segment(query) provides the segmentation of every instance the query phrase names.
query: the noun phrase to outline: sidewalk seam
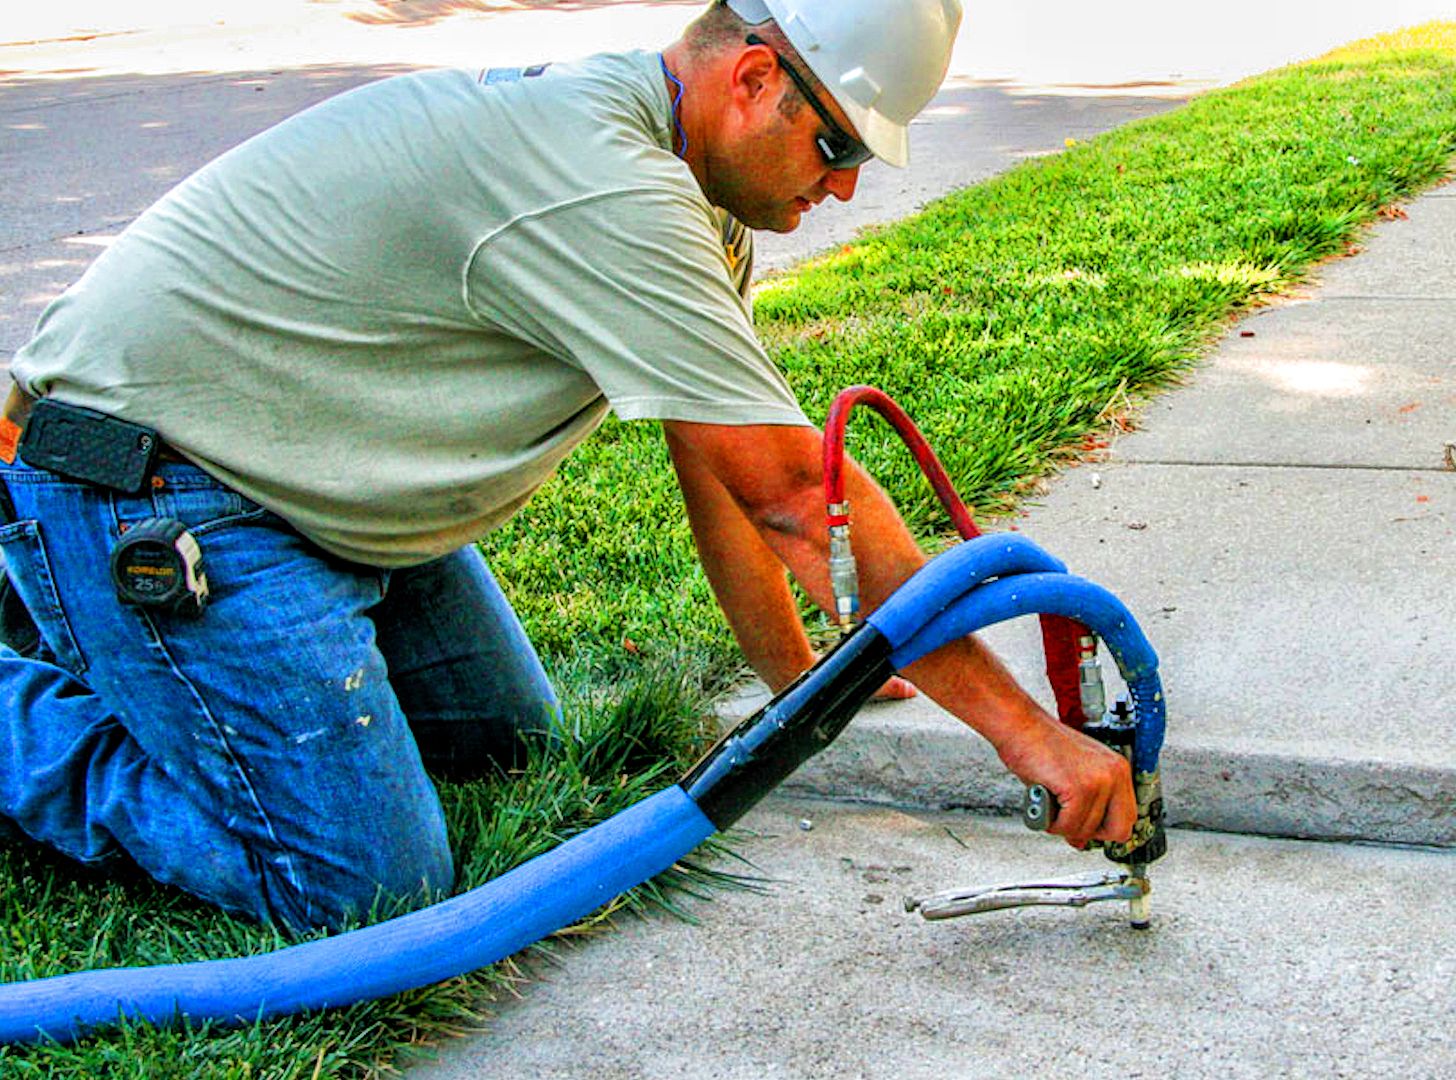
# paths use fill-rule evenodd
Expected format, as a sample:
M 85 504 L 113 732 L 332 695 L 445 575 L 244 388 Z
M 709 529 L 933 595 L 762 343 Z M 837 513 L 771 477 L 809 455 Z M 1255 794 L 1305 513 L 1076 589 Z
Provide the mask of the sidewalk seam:
M 1448 296 L 1411 295 L 1395 294 L 1376 295 L 1366 294 L 1345 294 L 1331 293 L 1312 298 L 1306 302 L 1317 303 L 1324 303 L 1332 301 L 1378 302 L 1418 302 L 1449 303 L 1456 302 L 1456 294 Z

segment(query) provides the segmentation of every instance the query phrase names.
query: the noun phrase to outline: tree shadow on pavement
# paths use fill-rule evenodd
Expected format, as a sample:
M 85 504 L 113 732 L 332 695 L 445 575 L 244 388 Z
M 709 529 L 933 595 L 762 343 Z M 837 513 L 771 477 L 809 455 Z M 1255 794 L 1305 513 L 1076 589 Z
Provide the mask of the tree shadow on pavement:
M 524 10 L 558 10 L 567 12 L 626 6 L 639 7 L 702 6 L 702 0 L 367 0 L 366 9 L 347 13 L 345 17 L 356 23 L 378 26 L 430 26 L 455 16 L 465 14 L 492 14 Z
M 360 85 L 408 70 L 408 66 L 334 64 L 272 71 L 232 72 L 209 71 L 165 76 L 126 74 L 92 77 L 81 71 L 68 78 L 0 72 L 0 260 L 0 367 L 26 341 L 45 306 L 78 278 L 126 225 L 179 181 L 246 138 L 319 101 Z

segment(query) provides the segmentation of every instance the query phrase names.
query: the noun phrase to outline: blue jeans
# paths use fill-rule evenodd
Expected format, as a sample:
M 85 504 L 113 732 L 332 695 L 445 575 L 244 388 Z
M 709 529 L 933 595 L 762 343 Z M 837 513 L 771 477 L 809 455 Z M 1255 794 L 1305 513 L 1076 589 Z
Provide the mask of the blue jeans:
M 335 925 L 383 900 L 450 888 L 454 871 L 438 796 L 428 773 L 464 779 L 512 762 L 524 739 L 551 729 L 560 708 L 533 649 L 478 552 L 470 548 L 422 566 L 390 571 L 346 562 L 324 553 L 280 519 L 189 464 L 162 464 L 149 491 L 128 497 L 18 464 L 0 467 L 16 514 L 0 531 L 5 567 L 39 634 L 39 642 L 0 647 L 0 815 L 31 836 L 86 864 L 133 861 L 149 874 L 235 913 L 297 929 Z M 125 527 L 154 515 L 181 520 L 200 544 L 211 591 L 208 607 L 195 618 L 120 603 L 109 578 L 109 553 Z

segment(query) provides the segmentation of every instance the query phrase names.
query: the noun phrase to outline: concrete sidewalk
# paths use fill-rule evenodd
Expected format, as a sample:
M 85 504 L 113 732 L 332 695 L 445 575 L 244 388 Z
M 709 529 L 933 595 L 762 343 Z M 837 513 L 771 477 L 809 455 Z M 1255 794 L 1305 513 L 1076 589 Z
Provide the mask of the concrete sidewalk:
M 437 1060 L 408 1067 L 409 1080 L 947 1080 L 1169 1078 L 1180 1080 L 1256 1080 L 1393 1076 L 1437 1080 L 1456 1070 L 1456 968 L 1447 913 L 1456 897 L 1456 857 L 1446 853 L 1173 832 L 1168 856 L 1153 869 L 1153 928 L 1142 933 L 1127 927 L 1125 904 L 999 912 L 930 924 L 902 910 L 903 894 L 1078 874 L 1110 865 L 1005 820 L 773 798 L 748 815 L 744 852 L 772 882 L 763 894 L 719 893 L 713 902 L 690 904 L 697 926 L 670 918 L 634 919 L 578 948 L 560 947 L 557 964 L 537 966 L 519 999 L 501 1002 L 484 1035 L 446 1043 Z
M 1169 856 L 1152 867 L 1153 928 L 1132 932 L 1122 904 L 1000 912 L 931 924 L 903 911 L 901 897 L 969 886 L 1062 879 L 1108 866 L 1007 820 L 903 806 L 1010 806 L 1020 788 L 958 722 L 919 702 L 871 707 L 790 785 L 835 796 L 834 802 L 775 796 L 746 817 L 742 852 L 769 881 L 764 894 L 727 893 L 691 906 L 696 926 L 666 918 L 633 921 L 538 968 L 518 999 L 502 1003 L 484 1035 L 446 1044 L 437 1060 L 409 1067 L 412 1080 L 681 1077 L 685 1080 L 979 1080 L 1010 1076 L 1240 1078 L 1405 1076 L 1433 1080 L 1456 1072 L 1456 958 L 1446 911 L 1456 899 L 1456 852 L 1171 831 Z M 1456 843 L 1456 699 L 1447 662 L 1456 644 L 1456 478 L 1445 447 L 1456 440 L 1456 190 L 1446 187 L 1415 201 L 1407 218 L 1380 225 L 1357 258 L 1331 263 L 1305 293 L 1237 324 L 1186 388 L 1159 399 L 1104 462 L 1067 471 L 1018 527 L 1126 600 L 1161 652 L 1171 717 L 1165 776 L 1173 821 L 1238 832 Z M 1028 683 L 1039 682 L 1039 649 L 1031 622 L 992 635 Z M 902 806 L 849 806 L 844 799 L 882 800 Z
M 1067 470 L 1016 527 L 1081 573 L 1124 599 L 1159 652 L 1170 712 L 1164 779 L 1172 822 L 1212 829 L 1285 836 L 1456 845 L 1456 685 L 1450 665 L 1456 641 L 1456 190 L 1449 184 L 1409 205 L 1409 217 L 1380 224 L 1359 256 L 1329 263 L 1304 293 L 1236 324 L 1185 389 L 1160 397 L 1103 462 Z M 986 746 L 930 703 L 919 701 L 866 708 L 837 743 L 790 780 L 791 791 L 932 807 L 1011 808 L 1021 791 Z M 1019 620 L 987 634 L 1027 687 L 1045 686 L 1035 621 Z M 752 693 L 734 704 L 740 714 L 757 702 Z

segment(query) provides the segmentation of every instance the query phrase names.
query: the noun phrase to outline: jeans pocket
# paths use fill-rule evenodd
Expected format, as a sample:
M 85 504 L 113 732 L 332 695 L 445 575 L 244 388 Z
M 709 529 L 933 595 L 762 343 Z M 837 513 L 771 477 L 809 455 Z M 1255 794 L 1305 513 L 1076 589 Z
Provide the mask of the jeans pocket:
M 0 561 L 0 643 L 7 646 L 23 657 L 32 658 L 36 655 L 40 642 L 39 631 L 11 581 L 9 573 L 4 570 L 3 561 Z
M 40 634 L 53 653 L 59 666 L 78 676 L 86 670 L 86 661 L 77 644 L 61 601 L 43 539 L 39 521 L 21 520 L 0 528 L 0 548 L 11 584 Z
M 158 471 L 149 489 L 138 495 L 112 495 L 113 509 L 117 523 L 124 529 L 150 517 L 159 517 L 177 521 L 200 539 L 206 533 L 238 524 L 243 525 L 257 522 L 269 516 L 269 512 L 197 467 L 191 465 L 165 464 Z

